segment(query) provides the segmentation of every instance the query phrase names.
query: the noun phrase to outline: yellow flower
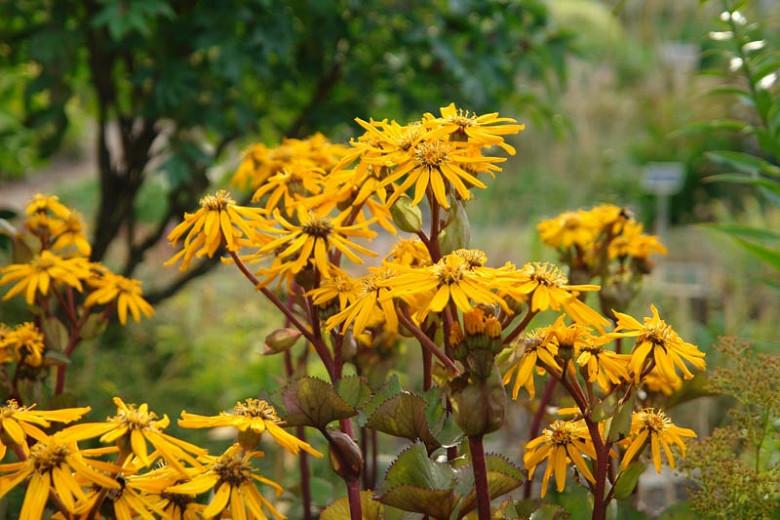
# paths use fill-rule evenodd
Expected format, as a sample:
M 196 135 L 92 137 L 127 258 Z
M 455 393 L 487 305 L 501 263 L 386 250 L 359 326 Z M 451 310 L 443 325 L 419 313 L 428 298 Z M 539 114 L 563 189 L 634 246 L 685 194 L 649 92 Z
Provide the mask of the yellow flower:
M 147 317 L 151 317 L 154 311 L 150 304 L 144 299 L 140 281 L 128 278 L 108 272 L 106 272 L 98 276 L 93 276 L 87 282 L 93 289 L 86 299 L 84 305 L 90 307 L 97 305 L 105 305 L 111 303 L 115 303 L 120 323 L 125 325 L 127 321 L 128 310 L 136 322 L 140 321 L 142 314 Z
M 281 249 L 277 256 L 282 262 L 289 265 L 293 273 L 301 272 L 310 262 L 323 276 L 329 276 L 331 265 L 328 252 L 334 249 L 342 253 L 353 262 L 359 264 L 363 261 L 355 252 L 371 256 L 376 255 L 372 251 L 351 241 L 351 237 L 373 238 L 377 234 L 368 228 L 368 222 L 350 225 L 343 225 L 343 221 L 348 217 L 349 212 L 344 212 L 332 219 L 308 212 L 300 205 L 296 211 L 299 224 L 295 224 L 283 218 L 277 209 L 273 216 L 283 229 L 273 229 L 269 232 L 281 236 L 267 243 L 260 249 L 260 253 L 268 253 Z
M 501 290 L 517 300 L 530 299 L 529 307 L 535 312 L 550 309 L 557 311 L 561 309 L 579 324 L 593 326 L 602 331 L 609 323 L 605 318 L 578 299 L 579 292 L 596 291 L 601 287 L 597 285 L 570 285 L 567 276 L 555 265 L 544 262 L 530 262 L 519 269 L 512 271 L 504 270 L 504 275 L 500 276 L 501 280 L 505 282 L 501 286 Z
M 626 448 L 621 464 L 621 471 L 626 468 L 649 441 L 653 463 L 658 473 L 660 473 L 662 461 L 661 456 L 661 449 L 663 449 L 666 459 L 673 470 L 675 466 L 675 460 L 671 448 L 675 444 L 679 449 L 682 457 L 684 457 L 686 448 L 683 438 L 696 438 L 696 433 L 692 430 L 675 426 L 662 410 L 646 409 L 632 414 L 632 422 L 630 435 L 621 442 Z
M 263 433 L 267 432 L 277 443 L 292 453 L 297 454 L 301 450 L 317 457 L 322 457 L 322 454 L 310 445 L 285 431 L 281 426 L 282 422 L 273 406 L 263 400 L 253 399 L 248 399 L 243 402 L 237 402 L 231 411 L 221 413 L 217 416 L 205 416 L 193 414 L 183 411 L 177 424 L 184 428 L 200 428 L 235 427 L 239 432 L 253 434 L 256 438 L 255 444 Z
M 399 239 L 393 246 L 389 253 L 385 258 L 385 262 L 395 263 L 403 266 L 418 267 L 423 267 L 430 266 L 432 262 L 428 251 L 424 244 L 418 239 Z
M 11 342 L 6 340 L 12 332 L 14 330 L 1 322 L 0 324 L 0 364 L 12 362 L 17 359 L 17 352 L 15 346 L 10 343 Z
M 540 436 L 527 443 L 524 455 L 524 463 L 529 473 L 528 480 L 532 479 L 534 471 L 539 464 L 546 460 L 547 464 L 542 482 L 541 493 L 542 498 L 546 494 L 550 477 L 554 474 L 555 478 L 557 491 L 562 492 L 565 487 L 568 463 L 573 463 L 577 470 L 591 483 L 596 483 L 588 463 L 583 459 L 583 454 L 595 461 L 596 455 L 588 430 L 583 421 L 568 421 L 556 420 L 546 428 Z
M 170 424 L 166 414 L 160 420 L 154 412 L 150 412 L 146 402 L 137 407 L 133 404 L 127 405 L 118 396 L 112 399 L 117 407 L 117 415 L 109 418 L 103 423 L 91 423 L 79 424 L 72 427 L 73 435 L 77 435 L 79 440 L 97 437 L 104 443 L 115 443 L 125 453 L 132 452 L 145 467 L 151 465 L 157 457 L 161 457 L 171 466 L 185 476 L 187 471 L 180 461 L 185 461 L 195 467 L 201 466 L 193 455 L 201 456 L 207 453 L 204 449 L 166 434 L 162 431 Z M 147 448 L 147 441 L 156 449 L 150 458 Z
M 6 333 L 0 341 L 0 348 L 3 348 L 8 356 L 12 356 L 12 360 L 21 362 L 33 367 L 39 367 L 43 362 L 43 353 L 45 349 L 44 336 L 34 323 L 30 322 L 26 322 L 16 326 L 13 330 Z
M 223 244 L 230 251 L 237 252 L 242 244 L 242 238 L 249 237 L 257 233 L 259 227 L 266 226 L 262 209 L 238 206 L 226 190 L 219 190 L 213 195 L 207 195 L 200 200 L 200 208 L 194 213 L 185 213 L 184 220 L 171 231 L 167 237 L 173 246 L 177 245 L 180 239 L 185 236 L 182 249 L 166 262 L 166 266 L 182 261 L 180 270 L 186 270 L 195 256 L 200 257 L 205 256 L 212 257 Z
M 566 249 L 572 246 L 577 246 L 582 249 L 590 247 L 600 232 L 600 229 L 593 220 L 588 218 L 588 213 L 582 210 L 565 212 L 553 218 L 539 222 L 537 227 L 541 240 L 549 246 L 560 249 Z
M 38 214 L 50 214 L 64 220 L 70 216 L 71 210 L 59 202 L 59 197 L 51 195 L 44 195 L 36 193 L 25 209 L 26 215 L 31 216 Z
M 151 509 L 157 513 L 165 520 L 198 520 L 203 518 L 203 511 L 206 506 L 197 502 L 194 496 L 183 494 L 179 494 L 168 491 L 169 487 L 187 482 L 190 478 L 182 478 L 181 474 L 167 466 L 163 466 L 159 468 L 140 475 L 130 475 L 124 478 L 128 486 L 146 493 L 149 499 L 148 503 L 152 505 Z M 188 474 L 196 475 L 200 472 L 195 469 L 189 469 Z
M 279 207 L 285 214 L 290 215 L 298 202 L 304 197 L 315 195 L 321 192 L 324 179 L 322 171 L 318 169 L 310 169 L 299 171 L 292 171 L 285 169 L 266 180 L 255 192 L 252 198 L 252 202 L 259 202 L 267 195 L 264 207 L 269 213 Z
M 20 447 L 25 454 L 29 452 L 28 448 L 27 437 L 33 437 L 37 442 L 47 438 L 46 434 L 38 428 L 49 428 L 52 422 L 67 423 L 77 420 L 90 411 L 90 407 L 74 408 L 46 411 L 34 409 L 34 405 L 30 406 L 19 406 L 15 400 L 9 400 L 6 404 L 0 407 L 0 461 L 4 458 L 9 445 L 8 440 Z
M 681 388 L 683 383 L 682 379 L 678 378 L 671 380 L 665 377 L 658 367 L 654 366 L 643 380 L 644 387 L 650 392 L 658 392 L 663 394 L 669 396 Z
M 409 268 L 396 277 L 381 282 L 391 289 L 386 298 L 395 297 L 403 299 L 410 303 L 416 311 L 417 322 L 423 321 L 429 312 L 439 313 L 452 301 L 463 313 L 472 309 L 471 300 L 478 304 L 499 304 L 509 313 L 509 308 L 503 300 L 491 290 L 492 284 L 491 272 L 478 267 L 474 268 L 460 255 L 454 253 L 445 256 L 435 264 L 429 267 Z
M 0 497 L 4 496 L 12 489 L 29 478 L 23 505 L 19 515 L 19 520 L 40 520 L 51 492 L 70 513 L 76 512 L 76 501 L 87 499 L 80 482 L 86 481 L 113 490 L 120 490 L 120 484 L 100 470 L 109 469 L 111 465 L 87 458 L 92 454 L 92 450 L 80 450 L 67 429 L 50 436 L 43 436 L 30 450 L 29 457 L 23 461 L 0 465 Z
M 475 176 L 476 173 L 493 171 L 492 166 L 506 159 L 498 157 L 488 157 L 476 154 L 466 143 L 442 140 L 432 132 L 427 138 L 418 142 L 409 150 L 404 158 L 386 178 L 385 185 L 400 181 L 387 203 L 391 205 L 410 188 L 414 187 L 413 203 L 418 205 L 429 189 L 438 204 L 445 208 L 450 207 L 446 192 L 454 190 L 462 200 L 468 200 L 472 197 L 468 187 L 474 187 L 483 189 L 487 186 Z M 474 173 L 468 170 L 477 169 Z
M 515 381 L 512 391 L 512 399 L 517 399 L 521 387 L 525 387 L 531 399 L 535 398 L 534 369 L 539 364 L 549 367 L 560 373 L 562 370 L 555 358 L 558 354 L 558 347 L 557 342 L 553 341 L 554 337 L 549 327 L 533 331 L 524 338 L 512 344 L 513 350 L 508 362 L 510 366 L 503 376 L 503 385 L 510 384 L 514 375 Z
M 426 120 L 445 130 L 452 140 L 464 140 L 480 146 L 498 146 L 511 155 L 515 155 L 515 148 L 505 143 L 503 136 L 520 133 L 526 126 L 518 123 L 514 118 L 500 117 L 498 113 L 492 113 L 480 115 L 456 107 L 454 103 L 450 103 L 447 107 L 440 107 L 441 118 L 436 118 L 430 114 L 426 114 Z
M 142 518 L 146 520 L 154 520 L 155 516 L 151 513 L 160 511 L 157 505 L 159 501 L 156 497 L 148 495 L 137 489 L 132 480 L 121 476 L 120 481 L 121 485 L 120 489 L 111 491 L 104 497 L 102 489 L 92 489 L 86 494 L 86 498 L 78 502 L 75 513 L 83 518 L 88 518 L 89 512 L 93 510 L 98 500 L 104 500 L 101 509 L 107 506 L 112 508 L 115 519 L 129 519 Z
M 629 355 L 618 354 L 605 348 L 603 344 L 591 343 L 591 344 L 583 346 L 577 358 L 577 364 L 585 369 L 587 374 L 587 380 L 591 382 L 597 382 L 600 388 L 606 392 L 614 385 L 619 384 L 624 381 L 629 381 L 628 364 L 630 359 Z
M 252 458 L 260 455 L 259 451 L 241 453 L 235 446 L 230 448 L 220 457 L 210 457 L 211 462 L 189 482 L 172 486 L 167 489 L 168 493 L 191 495 L 198 495 L 213 490 L 213 498 L 203 512 L 203 518 L 212 518 L 222 516 L 225 511 L 229 510 L 232 518 L 237 519 L 250 517 L 257 519 L 267 518 L 265 511 L 269 512 L 275 519 L 280 520 L 286 518 L 258 490 L 253 480 L 271 487 L 278 497 L 283 491 L 280 485 L 254 472 L 251 463 Z
M 685 342 L 665 321 L 660 318 L 657 308 L 651 304 L 652 317 L 645 317 L 642 324 L 634 318 L 624 313 L 613 311 L 618 320 L 613 337 L 635 337 L 636 341 L 631 354 L 630 368 L 636 383 L 640 382 L 646 361 L 651 360 L 667 380 L 679 380 L 676 369 L 681 371 L 685 379 L 691 379 L 693 375 L 686 366 L 686 361 L 701 371 L 706 367 L 705 356 L 695 345 Z
M 384 284 L 396 275 L 396 268 L 391 264 L 385 264 L 377 268 L 369 268 L 369 274 L 359 279 L 360 287 L 357 298 L 340 312 L 327 320 L 325 328 L 332 329 L 341 325 L 341 330 L 346 331 L 352 324 L 354 337 L 359 337 L 365 328 L 376 325 L 384 320 L 386 331 L 392 334 L 396 333 L 398 329 L 398 318 L 393 301 L 388 296 L 390 289 Z
M 621 234 L 616 237 L 609 245 L 609 254 L 610 258 L 634 257 L 633 258 L 645 259 L 654 253 L 667 254 L 667 250 L 656 236 L 643 234 L 643 224 L 629 220 L 623 227 Z
M 307 295 L 311 297 L 314 304 L 321 308 L 330 307 L 336 299 L 336 309 L 340 310 L 345 308 L 358 297 L 359 289 L 359 282 L 342 270 L 332 266 L 331 265 L 330 276 L 321 280 L 319 287 L 309 291 Z
M 81 281 L 87 279 L 90 275 L 88 264 L 81 258 L 64 259 L 48 250 L 44 250 L 27 263 L 9 265 L 0 270 L 0 285 L 4 285 L 10 282 L 18 282 L 6 294 L 3 299 L 7 300 L 25 290 L 26 302 L 30 305 L 34 305 L 36 292 L 43 296 L 48 295 L 50 287 L 55 284 L 62 283 L 81 291 L 82 287 Z
M 54 240 L 52 248 L 56 250 L 65 250 L 71 247 L 75 247 L 79 254 L 83 256 L 89 256 L 91 252 L 91 246 L 88 241 L 85 234 L 85 227 L 82 219 L 80 215 L 72 210 L 67 217 L 60 221 L 53 222 L 51 226 L 51 233 Z

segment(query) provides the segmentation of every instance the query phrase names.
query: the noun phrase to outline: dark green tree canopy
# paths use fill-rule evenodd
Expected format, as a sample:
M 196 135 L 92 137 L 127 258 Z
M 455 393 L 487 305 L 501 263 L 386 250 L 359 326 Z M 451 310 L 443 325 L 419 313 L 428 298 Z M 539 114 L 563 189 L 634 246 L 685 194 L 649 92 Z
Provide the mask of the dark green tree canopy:
M 40 155 L 55 153 L 69 124 L 66 106 L 75 96 L 88 106 L 96 119 L 101 198 L 96 218 L 93 258 L 102 259 L 113 242 L 122 236 L 127 248 L 124 273 L 131 274 L 177 216 L 193 207 L 210 182 L 205 172 L 233 146 L 254 138 L 273 143 L 282 136 L 302 136 L 317 131 L 345 135 L 350 129 L 338 127 L 354 117 L 375 114 L 401 119 L 454 101 L 473 110 L 499 106 L 509 101 L 534 100 L 526 86 L 531 78 L 549 87 L 561 79 L 568 38 L 550 26 L 545 6 L 541 0 L 477 0 L 417 2 L 394 0 L 225 1 L 139 0 L 34 0 L 0 4 L 0 67 L 34 66 L 23 88 L 24 125 L 32 130 Z M 136 198 L 143 183 L 156 173 L 166 176 L 167 212 L 156 226 L 136 226 Z M 207 262 L 151 297 L 165 297 L 214 264 Z

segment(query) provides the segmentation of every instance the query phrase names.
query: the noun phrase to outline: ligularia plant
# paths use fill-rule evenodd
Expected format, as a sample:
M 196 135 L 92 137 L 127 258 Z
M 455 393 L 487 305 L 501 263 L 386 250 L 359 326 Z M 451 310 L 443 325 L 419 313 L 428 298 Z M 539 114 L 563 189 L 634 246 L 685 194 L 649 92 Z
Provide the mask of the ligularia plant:
M 364 133 L 346 145 L 330 143 L 324 136 L 286 140 L 278 147 L 250 146 L 231 182 L 240 195 L 221 190 L 209 195 L 167 235 L 176 251 L 167 263 L 186 271 L 194 258 L 219 256 L 279 311 L 280 327 L 266 337 L 267 354 L 285 357 L 287 381 L 281 388 L 264 388 L 264 399 L 249 398 L 214 416 L 199 410 L 181 413 L 180 428 L 232 428 L 236 442 L 219 455 L 167 433 L 170 418 L 116 397 L 117 414 L 101 422 L 81 422 L 89 409 L 40 410 L 16 387 L 0 415 L 2 452 L 13 453 L 17 460 L 0 465 L 0 494 L 26 485 L 22 518 L 38 518 L 47 507 L 63 518 L 284 518 L 290 504 L 278 498 L 283 487 L 261 475 L 255 462 L 266 454 L 260 450 L 274 445 L 299 457 L 302 518 L 312 518 L 309 459 L 322 456 L 305 438 L 314 428 L 328 446 L 331 469 L 345 482 L 346 494 L 321 513 L 321 518 L 377 519 L 396 509 L 433 519 L 522 517 L 512 499 L 495 500 L 525 485 L 525 495 L 547 496 L 550 487 L 584 486 L 592 496 L 593 519 L 604 520 L 610 501 L 630 495 L 649 460 L 658 472 L 664 463 L 674 467 L 694 432 L 674 424 L 662 409 L 666 397 L 705 365 L 703 352 L 683 339 L 653 306 L 644 318 L 625 313 L 653 265 L 650 256 L 666 251 L 657 238 L 645 234 L 628 210 L 609 205 L 565 213 L 538 225 L 542 241 L 559 252 L 562 266 L 538 261 L 520 265 L 491 261 L 483 251 L 470 249 L 467 203 L 517 151 L 505 139 L 525 129 L 515 120 L 496 113 L 477 115 L 451 104 L 410 123 L 356 119 Z M 39 240 L 28 256 L 1 270 L 0 285 L 12 284 L 5 298 L 22 295 L 33 308 L 32 322 L 0 329 L 3 368 L 15 367 L 14 382 L 30 378 L 45 387 L 50 366 L 58 371 L 56 390 L 62 392 L 65 371 L 59 360 L 115 315 L 123 322 L 152 315 L 139 284 L 87 261 L 89 245 L 81 236 L 79 220 L 53 197 L 38 196 L 31 204 L 24 227 Z M 485 453 L 483 438 L 502 428 L 508 414 L 521 413 L 507 398 L 534 400 L 529 438 L 519 439 L 501 455 Z M 379 479 L 380 433 L 406 440 L 407 444 Z M 382 255 L 368 243 L 381 232 L 402 236 Z M 305 374 L 311 352 L 323 366 L 327 381 Z M 423 375 L 417 386 L 404 389 L 394 371 Z M 401 361 L 403 342 L 418 344 L 420 355 Z M 55 432 L 54 424 L 71 423 Z

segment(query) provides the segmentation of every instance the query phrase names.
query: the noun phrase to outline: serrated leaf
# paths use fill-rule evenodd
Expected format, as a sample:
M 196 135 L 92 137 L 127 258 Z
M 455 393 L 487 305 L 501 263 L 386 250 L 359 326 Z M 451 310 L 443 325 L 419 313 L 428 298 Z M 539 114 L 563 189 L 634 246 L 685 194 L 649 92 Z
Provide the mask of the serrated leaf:
M 362 520 L 381 520 L 383 517 L 383 505 L 373 499 L 373 492 L 369 490 L 360 492 L 360 498 L 362 514 Z M 320 520 L 342 520 L 350 518 L 349 502 L 347 497 L 343 497 L 330 504 L 320 515 Z
M 406 511 L 424 514 L 438 518 L 448 518 L 453 511 L 456 499 L 454 489 L 456 483 L 455 472 L 448 464 L 432 461 L 428 456 L 426 448 L 422 443 L 415 443 L 400 454 L 388 469 L 377 495 L 377 499 L 384 504 Z
M 355 375 L 342 378 L 337 383 L 336 389 L 339 396 L 356 409 L 362 408 L 370 399 L 372 395 L 369 387 L 364 378 Z
M 401 393 L 401 386 L 398 378 L 395 374 L 374 394 L 373 398 L 366 402 L 360 411 L 358 419 L 359 426 L 364 427 L 368 418 L 380 405 L 391 397 Z
M 333 386 L 326 382 L 317 378 L 306 376 L 291 382 L 281 389 L 276 400 L 281 406 L 286 424 L 290 426 L 310 426 L 321 429 L 334 420 L 346 419 L 353 416 L 357 413 L 354 407 L 340 397 Z
M 492 454 L 487 454 L 486 461 L 488 486 L 491 500 L 507 494 L 521 486 L 527 479 L 527 474 L 519 468 L 500 455 Z M 465 514 L 475 509 L 477 505 L 476 498 L 476 491 L 473 484 L 473 477 L 469 482 L 469 491 L 461 500 L 459 504 L 459 514 Z M 469 465 L 461 471 L 465 474 L 472 475 L 472 467 Z
M 422 440 L 430 452 L 439 447 L 438 441 L 433 434 L 426 415 L 426 401 L 421 396 L 407 392 L 403 392 L 382 403 L 367 419 L 366 427 L 397 437 L 405 438 L 413 441 Z
M 640 461 L 635 461 L 619 474 L 614 486 L 614 497 L 619 500 L 629 497 L 635 488 L 639 480 L 640 476 L 644 473 L 646 465 Z

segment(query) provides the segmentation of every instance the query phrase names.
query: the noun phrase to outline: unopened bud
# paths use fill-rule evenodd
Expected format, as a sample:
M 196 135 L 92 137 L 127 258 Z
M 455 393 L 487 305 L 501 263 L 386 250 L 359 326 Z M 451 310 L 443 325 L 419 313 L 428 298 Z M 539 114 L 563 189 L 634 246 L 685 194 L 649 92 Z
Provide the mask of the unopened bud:
M 399 229 L 406 232 L 415 233 L 422 229 L 422 214 L 420 209 L 417 205 L 413 204 L 411 199 L 403 194 L 390 209 L 391 214 L 393 221 Z
M 456 250 L 468 247 L 470 240 L 470 227 L 468 217 L 462 201 L 454 200 L 449 211 L 448 221 L 447 225 L 440 233 L 438 237 L 442 256 L 448 254 Z
M 503 424 L 507 402 L 506 393 L 497 369 L 494 368 L 486 379 L 472 382 L 464 387 L 453 391 L 451 397 L 454 417 L 457 424 L 467 436 L 477 436 L 487 434 L 498 430 Z
M 485 333 L 486 318 L 485 313 L 479 308 L 475 308 L 463 314 L 463 318 L 465 330 L 468 335 L 475 335 Z
M 363 464 L 363 460 L 361 450 L 351 437 L 345 433 L 337 430 L 328 431 L 328 438 L 330 445 L 330 459 L 333 470 L 345 480 L 351 480 L 359 478 L 362 472 Z
M 283 352 L 291 348 L 301 336 L 301 332 L 290 328 L 284 328 L 280 329 L 276 329 L 265 337 L 265 344 L 267 349 L 263 354 L 274 354 Z
M 247 451 L 254 451 L 258 446 L 262 436 L 262 434 L 256 432 L 250 428 L 243 431 L 239 430 L 237 437 L 238 442 L 243 449 Z
M 500 321 L 494 316 L 489 316 L 485 322 L 485 331 L 489 338 L 494 339 L 500 337 L 502 332 L 502 327 Z

